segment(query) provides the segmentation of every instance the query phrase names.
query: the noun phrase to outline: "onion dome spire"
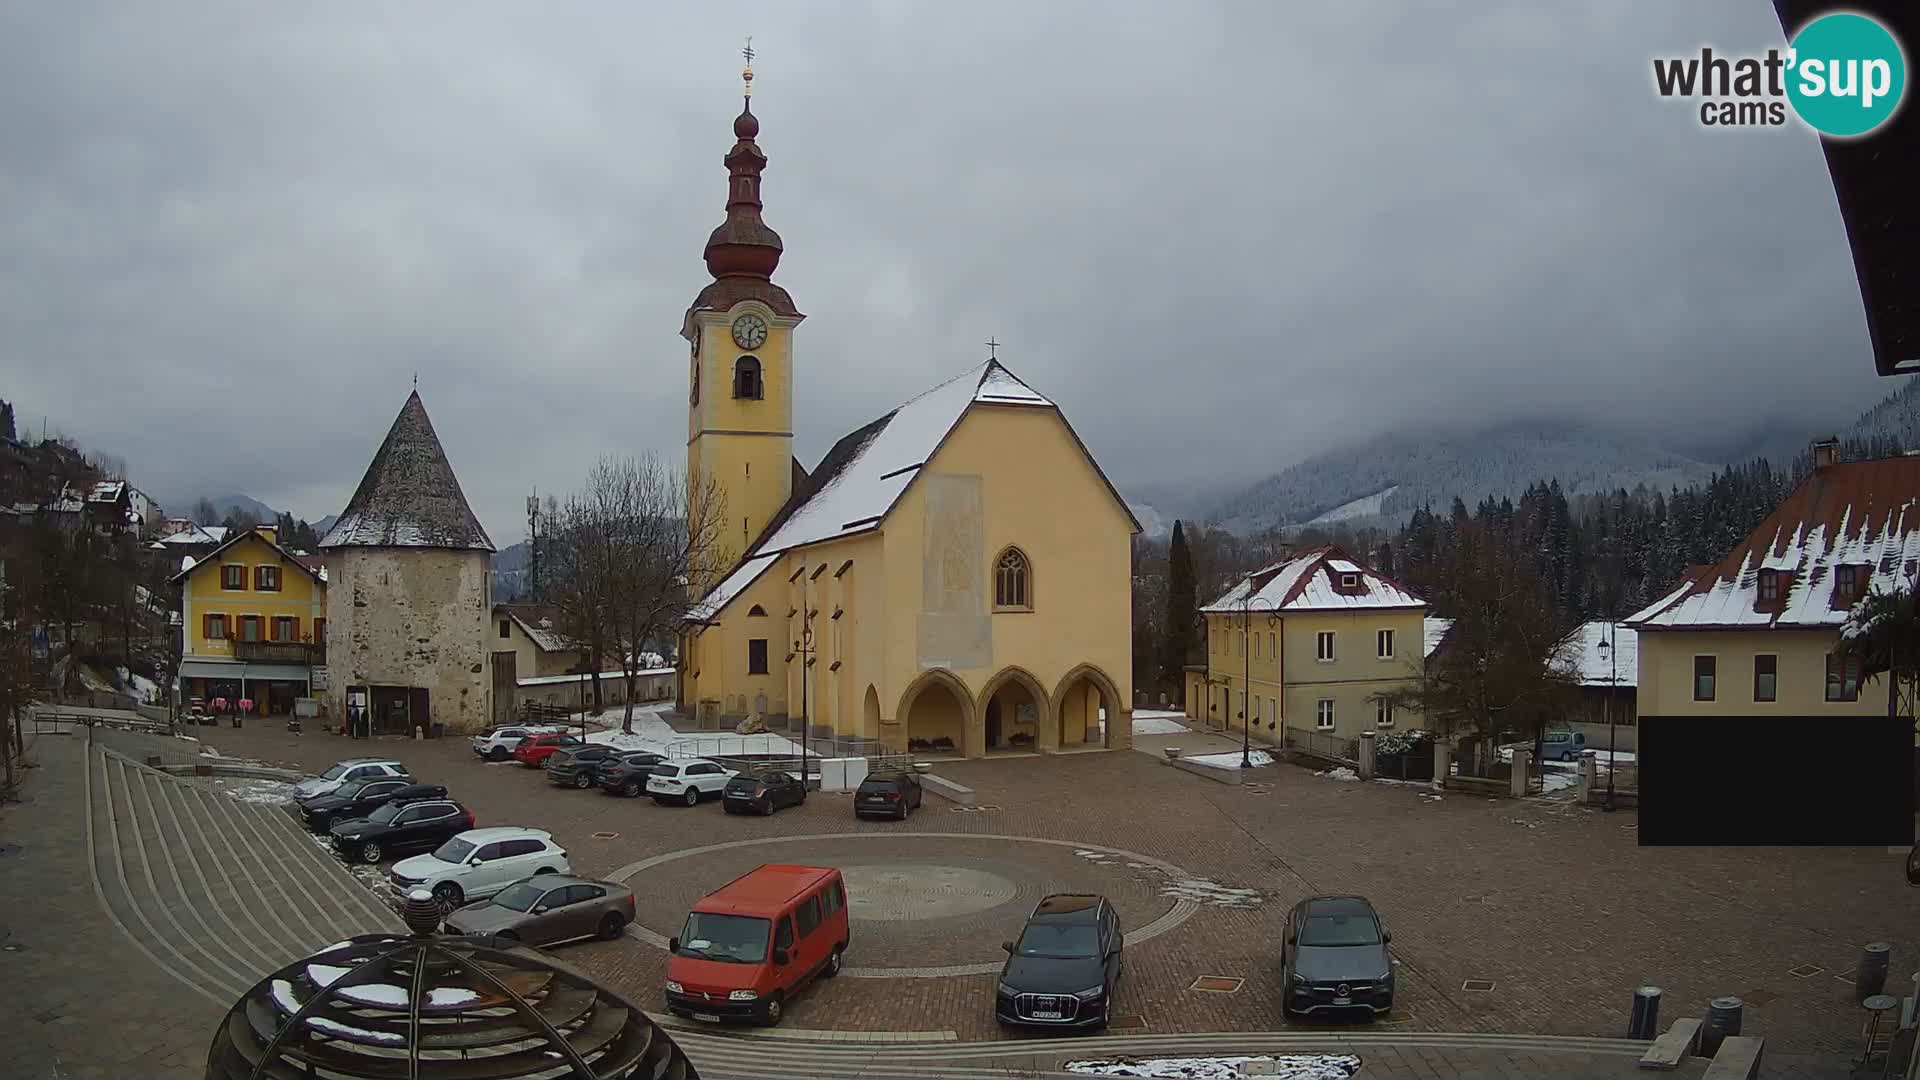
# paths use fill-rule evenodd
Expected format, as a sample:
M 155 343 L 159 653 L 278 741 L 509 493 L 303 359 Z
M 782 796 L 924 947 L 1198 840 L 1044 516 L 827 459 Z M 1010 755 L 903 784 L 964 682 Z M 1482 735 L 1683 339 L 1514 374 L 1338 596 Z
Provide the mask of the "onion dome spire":
M 725 221 L 711 233 L 704 252 L 707 269 L 717 279 L 729 277 L 770 278 L 777 265 L 783 249 L 779 235 L 762 221 L 761 176 L 768 159 L 755 143 L 760 121 L 751 113 L 752 69 L 753 50 L 750 37 L 743 53 L 747 63 L 743 71 L 743 111 L 732 124 L 736 142 L 724 159 L 729 173 L 729 190 Z

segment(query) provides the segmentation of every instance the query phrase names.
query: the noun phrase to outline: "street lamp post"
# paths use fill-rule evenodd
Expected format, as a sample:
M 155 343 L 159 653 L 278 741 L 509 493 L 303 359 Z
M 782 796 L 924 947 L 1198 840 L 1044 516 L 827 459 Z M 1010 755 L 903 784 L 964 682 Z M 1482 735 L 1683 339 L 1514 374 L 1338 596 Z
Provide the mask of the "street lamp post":
M 804 793 L 808 785 L 808 760 L 810 736 L 810 718 L 808 703 L 809 668 L 814 650 L 814 636 L 811 627 L 811 615 L 806 594 L 806 581 L 802 579 L 801 611 L 802 625 L 800 638 L 793 643 L 793 651 L 799 659 L 802 670 L 802 683 L 800 699 L 801 725 L 801 782 Z
M 1599 644 L 1599 648 L 1610 660 L 1609 692 L 1603 699 L 1603 709 L 1609 729 L 1609 749 L 1607 787 L 1605 812 L 1613 812 L 1615 808 L 1614 797 L 1614 775 L 1616 730 L 1613 701 L 1617 687 L 1617 622 L 1610 620 L 1607 635 Z
M 1250 753 L 1250 741 L 1251 721 L 1248 714 L 1248 704 L 1252 688 L 1250 673 L 1251 642 L 1250 621 L 1252 606 L 1252 595 L 1250 591 L 1248 597 L 1242 602 L 1243 626 L 1243 687 L 1239 713 L 1243 728 L 1243 747 L 1242 768 L 1251 768 Z M 1279 621 L 1278 612 L 1268 609 L 1268 623 L 1276 625 Z

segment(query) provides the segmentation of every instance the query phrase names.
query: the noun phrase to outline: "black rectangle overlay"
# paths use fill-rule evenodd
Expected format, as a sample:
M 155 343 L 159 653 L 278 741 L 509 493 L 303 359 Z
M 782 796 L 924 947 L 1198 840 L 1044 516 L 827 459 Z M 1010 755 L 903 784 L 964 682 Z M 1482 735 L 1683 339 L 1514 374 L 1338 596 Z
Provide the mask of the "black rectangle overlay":
M 1913 721 L 1904 717 L 1642 717 L 1638 720 L 1638 842 L 1643 846 L 1911 846 L 1915 840 L 1916 764 Z

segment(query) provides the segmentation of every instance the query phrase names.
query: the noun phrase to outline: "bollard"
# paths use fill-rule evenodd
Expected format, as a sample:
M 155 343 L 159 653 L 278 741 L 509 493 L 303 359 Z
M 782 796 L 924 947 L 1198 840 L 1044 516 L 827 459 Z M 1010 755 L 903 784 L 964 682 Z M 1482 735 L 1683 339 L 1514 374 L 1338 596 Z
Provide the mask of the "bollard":
M 1700 1056 L 1712 1058 L 1726 1036 L 1740 1035 L 1743 1007 L 1741 999 L 1729 996 L 1712 999 L 1709 1003 L 1708 1014 L 1700 1030 Z
M 1628 1039 L 1653 1040 L 1658 1035 L 1658 1013 L 1661 990 L 1657 987 L 1648 985 L 1639 987 L 1634 992 L 1628 1035 Z
M 1854 994 L 1856 1003 L 1864 1002 L 1866 998 L 1883 993 L 1888 975 L 1890 960 L 1890 944 L 1883 942 L 1876 942 L 1864 946 L 1857 968 L 1854 984 Z

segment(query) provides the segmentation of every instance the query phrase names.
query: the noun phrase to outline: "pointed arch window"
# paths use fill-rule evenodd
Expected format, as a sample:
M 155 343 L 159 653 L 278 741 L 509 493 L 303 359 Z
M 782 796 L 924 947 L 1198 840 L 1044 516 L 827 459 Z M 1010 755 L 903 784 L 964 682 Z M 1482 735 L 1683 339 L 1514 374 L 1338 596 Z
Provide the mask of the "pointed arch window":
M 749 617 L 765 617 L 767 613 L 761 605 L 756 604 L 751 607 L 747 613 Z
M 994 579 L 994 605 L 996 610 L 1032 611 L 1032 574 L 1030 562 L 1023 552 L 1016 548 L 1009 547 L 1003 551 L 995 562 Z
M 745 355 L 737 359 L 734 368 L 734 379 L 733 396 L 737 399 L 759 400 L 763 398 L 763 384 L 761 363 L 755 356 Z

